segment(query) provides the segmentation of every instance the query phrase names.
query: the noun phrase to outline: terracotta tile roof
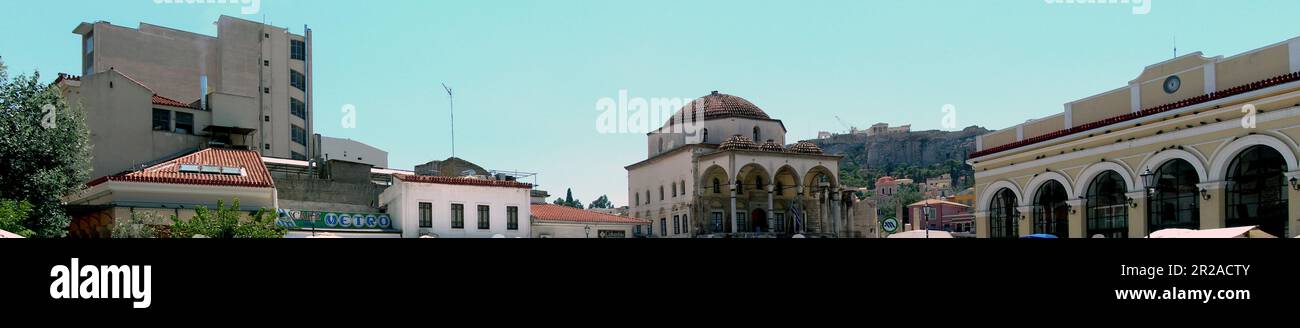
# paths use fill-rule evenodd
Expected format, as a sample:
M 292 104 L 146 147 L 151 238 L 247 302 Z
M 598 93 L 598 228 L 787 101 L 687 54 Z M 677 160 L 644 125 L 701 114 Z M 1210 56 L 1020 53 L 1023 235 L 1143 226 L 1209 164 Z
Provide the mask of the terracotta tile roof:
M 1237 86 L 1214 92 L 1146 109 L 1137 112 L 1116 116 L 1067 129 L 1055 131 L 1044 135 L 986 149 L 969 154 L 969 159 L 974 159 L 1073 135 L 1101 128 L 1187 107 L 1227 98 L 1280 85 L 1300 81 L 1300 72 L 1291 73 Z
M 268 188 L 274 187 L 274 182 L 259 153 L 254 151 L 216 148 L 209 148 L 186 155 L 137 171 L 99 178 L 89 183 L 88 186 L 94 186 L 110 181 L 202 185 Z M 217 166 L 242 168 L 242 173 L 238 175 L 203 173 L 182 173 L 179 168 L 183 165 Z
M 59 73 L 57 79 L 52 83 L 57 85 L 58 84 L 64 81 L 81 81 L 81 76 L 72 75 L 72 74 L 63 73 Z
M 674 117 L 682 121 L 703 119 L 708 120 L 736 117 L 770 120 L 770 116 L 757 106 L 743 98 L 714 91 L 710 94 L 687 104 Z M 701 112 L 704 117 L 699 117 Z
M 166 106 L 187 108 L 196 109 L 201 109 L 196 105 L 186 104 L 178 101 L 155 94 L 152 97 L 152 103 L 155 105 L 159 105 Z
M 200 109 L 198 105 L 185 103 L 153 93 L 152 97 L 152 104 L 156 105 L 176 107 L 196 109 Z M 54 82 L 56 85 L 64 81 L 81 81 L 83 77 L 64 73 L 60 73 L 58 78 Z M 113 70 L 123 77 L 143 87 L 151 92 L 154 92 L 153 89 L 128 75 L 119 71 Z
M 532 189 L 533 185 L 529 184 L 512 181 L 493 180 L 465 177 L 423 176 L 410 175 L 404 174 L 393 174 L 394 177 L 402 181 L 409 182 L 439 184 L 479 186 L 517 188 L 526 189 Z
M 531 215 L 534 220 L 553 222 L 601 223 L 632 224 L 650 224 L 648 220 L 604 214 L 570 207 L 550 204 L 533 204 L 531 207 Z

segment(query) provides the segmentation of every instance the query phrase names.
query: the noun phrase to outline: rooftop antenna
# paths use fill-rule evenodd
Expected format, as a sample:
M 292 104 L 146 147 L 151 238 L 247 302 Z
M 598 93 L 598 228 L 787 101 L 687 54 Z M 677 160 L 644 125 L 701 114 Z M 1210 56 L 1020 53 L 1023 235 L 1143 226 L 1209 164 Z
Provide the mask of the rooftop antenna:
M 455 142 L 454 117 L 454 94 L 452 88 L 448 87 L 445 83 L 442 83 L 442 86 L 448 95 L 449 99 L 451 122 L 451 148 L 452 158 L 456 158 Z M 453 165 L 453 171 L 455 169 Z

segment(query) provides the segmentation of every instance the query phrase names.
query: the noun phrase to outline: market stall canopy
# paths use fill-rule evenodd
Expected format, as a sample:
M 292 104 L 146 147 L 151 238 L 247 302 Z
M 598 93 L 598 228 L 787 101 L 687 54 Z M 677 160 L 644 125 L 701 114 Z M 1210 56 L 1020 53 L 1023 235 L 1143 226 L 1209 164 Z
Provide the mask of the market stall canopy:
M 21 236 L 7 231 L 1 230 L 0 231 L 0 239 L 17 239 L 24 238 Z
M 1179 229 L 1167 229 L 1154 232 L 1147 238 L 1184 238 L 1207 239 L 1246 238 L 1278 238 L 1259 229 L 1258 226 L 1246 226 L 1244 227 L 1238 227 L 1218 229 L 1201 230 Z
M 895 239 L 923 239 L 927 238 L 927 230 L 914 230 L 899 233 L 888 236 L 888 238 Z M 951 233 L 944 231 L 929 231 L 929 238 L 934 239 L 951 239 L 955 237 Z
M 1030 235 L 1022 237 L 1022 239 L 1060 239 L 1057 236 L 1049 234 L 1032 234 L 1034 235 Z

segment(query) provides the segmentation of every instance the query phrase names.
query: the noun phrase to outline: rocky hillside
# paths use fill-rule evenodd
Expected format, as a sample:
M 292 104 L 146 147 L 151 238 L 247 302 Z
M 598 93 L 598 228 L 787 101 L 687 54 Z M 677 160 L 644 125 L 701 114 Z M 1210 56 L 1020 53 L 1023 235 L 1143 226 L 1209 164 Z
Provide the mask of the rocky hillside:
M 854 185 L 858 187 L 872 187 L 875 178 L 882 175 L 892 175 L 918 179 L 922 179 L 938 170 L 924 170 L 924 168 L 940 167 L 951 161 L 964 162 L 967 154 L 975 151 L 975 140 L 976 136 L 988 133 L 987 129 L 980 127 L 970 127 L 960 131 L 919 131 L 872 136 L 860 135 L 840 135 L 827 139 L 813 141 L 829 154 L 836 154 L 845 156 L 842 166 L 846 185 Z M 962 169 L 953 176 L 964 176 L 971 173 L 969 167 L 961 165 Z

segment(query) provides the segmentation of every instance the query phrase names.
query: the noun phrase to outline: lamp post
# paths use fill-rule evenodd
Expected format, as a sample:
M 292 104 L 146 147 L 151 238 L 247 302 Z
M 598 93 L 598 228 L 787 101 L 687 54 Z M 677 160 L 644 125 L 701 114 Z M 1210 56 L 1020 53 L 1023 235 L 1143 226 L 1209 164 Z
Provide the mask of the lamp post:
M 924 220 L 924 226 L 926 239 L 929 239 L 929 227 L 928 222 L 931 217 L 935 214 L 935 208 L 927 201 L 926 205 L 922 209 L 923 216 Z
M 1157 182 L 1157 175 L 1148 168 L 1144 172 L 1141 176 L 1145 184 L 1147 195 L 1150 196 L 1154 194 L 1157 190 L 1156 186 Z

